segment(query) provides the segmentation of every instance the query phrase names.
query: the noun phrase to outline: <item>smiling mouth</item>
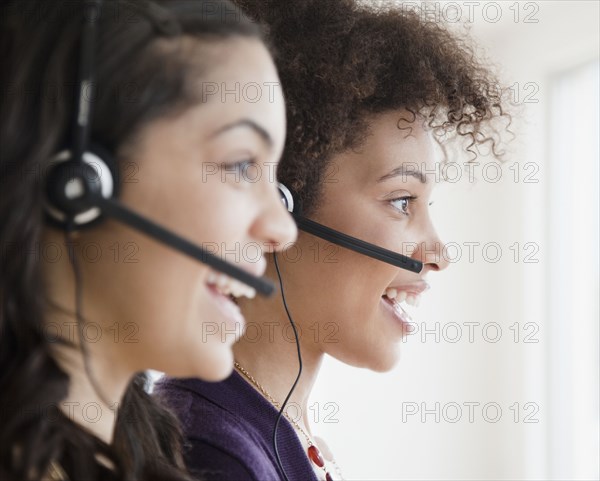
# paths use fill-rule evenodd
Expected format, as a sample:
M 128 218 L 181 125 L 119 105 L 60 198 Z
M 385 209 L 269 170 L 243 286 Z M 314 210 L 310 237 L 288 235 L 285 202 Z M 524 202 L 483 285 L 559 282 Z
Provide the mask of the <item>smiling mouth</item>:
M 206 281 L 206 286 L 217 306 L 228 323 L 227 329 L 231 330 L 235 329 L 237 331 L 240 326 L 244 327 L 245 321 L 244 317 L 236 301 L 242 297 L 253 298 L 256 294 L 255 290 L 228 276 L 211 270 L 208 275 Z
M 413 323 L 412 318 L 405 308 L 406 306 L 406 301 L 400 302 L 387 296 L 388 295 L 383 295 L 381 299 L 392 307 L 395 315 L 401 321 L 406 324 Z
M 402 321 L 407 324 L 409 324 L 413 322 L 409 306 L 418 307 L 420 303 L 420 293 L 425 289 L 418 289 L 418 292 L 403 290 L 399 290 L 395 288 L 388 288 L 382 296 L 382 300 L 384 301 L 392 307 L 395 315 Z
M 224 274 L 215 272 L 211 270 L 208 275 L 206 283 L 211 289 L 222 295 L 233 299 L 241 297 L 247 297 L 251 299 L 255 297 L 256 293 L 256 290 Z
M 382 296 L 398 304 L 403 304 L 418 307 L 420 303 L 420 293 L 410 292 L 403 290 L 399 290 L 395 288 L 388 288 Z

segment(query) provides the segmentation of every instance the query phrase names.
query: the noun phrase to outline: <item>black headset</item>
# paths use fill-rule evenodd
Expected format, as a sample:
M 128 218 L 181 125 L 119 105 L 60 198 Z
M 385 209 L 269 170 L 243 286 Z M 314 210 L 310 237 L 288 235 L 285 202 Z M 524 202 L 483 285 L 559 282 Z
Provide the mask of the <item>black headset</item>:
M 108 150 L 90 142 L 93 91 L 94 87 L 94 61 L 98 23 L 101 15 L 102 0 L 86 2 L 81 45 L 76 105 L 72 128 L 71 148 L 56 154 L 52 160 L 53 165 L 46 178 L 46 217 L 52 225 L 69 230 L 78 230 L 95 225 L 107 217 L 115 219 L 130 227 L 231 277 L 253 288 L 262 295 L 271 295 L 275 287 L 271 281 L 257 277 L 222 259 L 147 218 L 141 216 L 118 201 L 119 183 L 117 164 Z M 157 29 L 166 35 L 177 35 L 181 30 L 176 21 L 166 16 L 167 12 L 151 2 L 144 2 L 158 14 L 158 18 L 151 18 Z
M 294 218 L 299 229 L 340 246 L 381 261 L 412 272 L 419 273 L 422 271 L 423 263 L 419 261 L 338 231 L 309 219 L 303 215 L 300 203 L 289 188 L 280 182 L 278 185 L 281 199 L 284 205 Z

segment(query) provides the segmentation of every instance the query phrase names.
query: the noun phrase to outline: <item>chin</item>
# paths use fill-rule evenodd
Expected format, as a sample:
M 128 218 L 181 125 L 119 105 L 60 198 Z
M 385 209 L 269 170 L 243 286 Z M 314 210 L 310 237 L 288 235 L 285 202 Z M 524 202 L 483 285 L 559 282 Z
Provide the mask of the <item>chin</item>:
M 333 352 L 328 354 L 341 362 L 354 367 L 368 369 L 375 372 L 382 373 L 388 372 L 394 368 L 398 363 L 400 359 L 400 350 L 398 345 L 388 346 L 383 348 L 380 346 L 373 346 L 367 349 L 364 344 L 357 348 L 343 352 Z
M 213 371 L 205 375 L 197 375 L 196 377 L 208 382 L 220 382 L 226 379 L 232 374 L 233 370 L 233 363 L 230 364 L 232 365 L 224 366 L 218 371 Z
M 233 361 L 234 363 L 233 353 L 230 346 L 222 345 L 215 350 L 199 358 L 194 358 L 191 363 L 186 366 L 182 366 L 178 369 L 174 369 L 167 372 L 170 377 L 183 378 L 197 378 L 209 382 L 219 382 L 228 378 L 231 374 L 233 370 Z M 204 344 L 200 349 L 206 349 L 208 345 Z
M 367 368 L 375 372 L 383 373 L 391 371 L 397 364 L 399 360 L 399 356 L 394 356 L 393 359 L 377 360 L 378 361 L 373 363 Z
M 197 377 L 209 382 L 219 382 L 228 378 L 231 374 L 234 368 L 233 364 L 234 360 L 233 353 L 230 346 L 219 346 L 223 352 L 211 358 L 211 360 L 203 366 L 201 372 L 198 372 Z

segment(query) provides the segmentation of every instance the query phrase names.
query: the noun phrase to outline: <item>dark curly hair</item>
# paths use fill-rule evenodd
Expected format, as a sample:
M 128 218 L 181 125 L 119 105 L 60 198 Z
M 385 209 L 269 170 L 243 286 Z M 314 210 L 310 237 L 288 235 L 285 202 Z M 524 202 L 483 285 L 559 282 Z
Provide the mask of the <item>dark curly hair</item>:
M 328 163 L 332 156 L 360 145 L 368 132 L 368 115 L 406 108 L 413 118 L 401 119 L 410 123 L 421 117 L 434 130 L 438 142 L 444 147 L 451 138 L 462 138 L 464 152 L 472 158 L 476 158 L 478 147 L 489 142 L 494 158 L 502 158 L 497 120 L 505 119 L 505 129 L 510 123 L 510 115 L 506 113 L 501 89 L 492 71 L 476 58 L 474 49 L 467 40 L 447 29 L 443 24 L 428 20 L 415 9 L 405 9 L 397 5 L 376 7 L 350 0 L 234 0 L 250 17 L 264 24 L 269 40 L 277 49 L 276 60 L 287 101 L 288 133 L 285 151 L 278 172 L 279 179 L 295 191 L 306 213 L 314 210 Z

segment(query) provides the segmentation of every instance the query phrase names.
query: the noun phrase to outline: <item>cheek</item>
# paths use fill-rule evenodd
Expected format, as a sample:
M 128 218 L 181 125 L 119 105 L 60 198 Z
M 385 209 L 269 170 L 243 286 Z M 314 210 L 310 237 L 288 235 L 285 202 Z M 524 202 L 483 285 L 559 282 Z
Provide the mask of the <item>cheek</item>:
M 347 252 L 341 260 L 341 265 L 345 267 L 340 270 L 338 279 L 344 293 L 338 306 L 343 309 L 345 316 L 341 318 L 341 325 L 348 326 L 352 331 L 366 333 L 370 331 L 380 315 L 380 300 L 383 293 L 394 277 L 396 271 L 394 267 L 353 252 Z
M 346 293 L 332 307 L 331 317 L 336 319 L 335 334 L 336 343 L 322 343 L 324 351 L 345 363 L 378 371 L 388 371 L 397 361 L 399 335 L 397 329 L 390 321 L 381 299 L 383 292 L 392 281 L 397 273 L 397 268 L 354 253 L 348 253 L 343 261 L 347 266 L 340 281 L 347 286 Z
M 247 240 L 252 221 L 255 216 L 254 206 L 255 202 L 250 197 L 251 187 L 238 189 L 222 182 L 218 177 L 208 181 L 200 186 L 202 193 L 195 189 L 188 194 L 195 209 L 188 209 L 187 221 L 194 229 L 198 242 L 209 242 L 228 245 L 237 242 Z
M 301 261 L 294 264 L 290 264 L 288 268 L 291 274 L 290 290 L 297 293 L 297 305 L 310 310 L 310 319 L 317 318 L 321 321 L 326 322 L 334 321 L 340 325 L 353 324 L 359 320 L 373 317 L 378 307 L 379 299 L 395 275 L 397 269 L 349 250 L 326 242 L 312 240 L 298 245 L 295 254 L 301 253 Z M 306 299 L 311 299 L 311 303 L 306 303 Z
M 204 285 L 196 279 L 195 284 L 184 282 L 182 278 L 165 272 L 162 295 L 148 299 L 137 312 L 141 319 L 136 338 L 135 349 L 132 353 L 134 361 L 144 369 L 150 367 L 172 376 L 183 377 L 198 377 L 210 381 L 218 381 L 223 379 L 231 372 L 232 360 L 231 345 L 241 333 L 241 328 L 235 329 L 225 324 L 204 291 Z
M 149 252 L 153 246 L 141 246 L 141 251 L 147 255 L 140 255 L 140 263 L 133 269 L 121 270 L 117 290 L 110 298 L 114 300 L 119 299 L 118 306 L 113 305 L 119 312 L 114 314 L 122 326 L 121 333 L 121 341 L 131 355 L 132 360 L 141 369 L 151 368 L 164 371 L 166 366 L 156 364 L 171 359 L 174 352 L 185 353 L 185 349 L 176 347 L 186 338 L 182 336 L 193 312 L 201 275 L 197 269 L 191 271 L 188 260 L 178 258 L 169 253 Z
M 287 275 L 284 279 L 287 296 L 295 321 L 302 325 L 304 342 L 310 345 L 318 344 L 318 349 L 348 364 L 379 370 L 387 370 L 393 365 L 397 357 L 398 332 L 386 317 L 381 305 L 381 295 L 397 274 L 396 268 L 335 245 L 329 262 L 324 262 L 324 257 L 316 254 L 325 252 L 332 244 L 314 241 L 304 242 L 300 240 L 303 255 L 300 262 L 286 266 Z
M 130 302 L 131 310 L 140 312 L 140 316 L 150 329 L 176 324 L 178 319 L 185 319 L 189 317 L 190 311 L 201 288 L 208 269 L 204 266 L 191 260 L 186 256 L 166 247 L 144 239 L 140 239 L 140 257 L 139 267 L 132 275 L 123 280 L 126 285 L 125 291 Z M 146 322 L 147 318 L 153 322 Z

